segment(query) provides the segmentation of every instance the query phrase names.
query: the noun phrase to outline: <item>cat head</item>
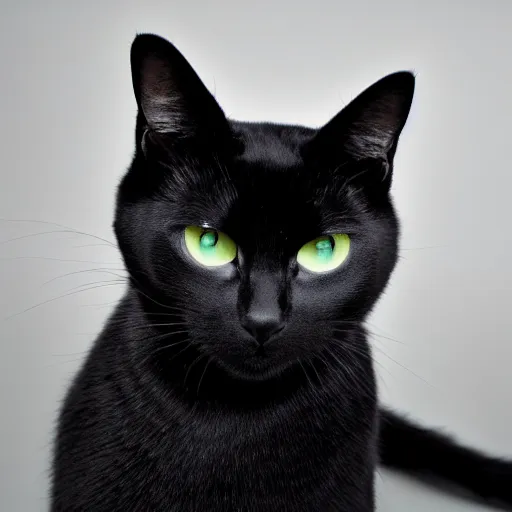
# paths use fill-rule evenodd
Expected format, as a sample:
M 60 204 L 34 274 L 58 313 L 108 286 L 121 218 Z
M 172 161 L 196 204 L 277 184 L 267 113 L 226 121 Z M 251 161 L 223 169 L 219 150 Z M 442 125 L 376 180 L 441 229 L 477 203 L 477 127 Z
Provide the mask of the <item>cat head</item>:
M 333 343 L 342 343 L 343 330 L 361 324 L 386 286 L 397 259 L 398 223 L 389 197 L 395 150 L 411 106 L 414 89 L 414 76 L 407 72 L 392 73 L 367 89 L 320 129 L 264 123 L 246 123 L 229 120 L 187 61 L 172 44 L 154 35 L 139 35 L 132 44 L 131 59 L 133 83 L 138 109 L 135 157 L 119 188 L 115 230 L 127 267 L 146 310 L 157 311 L 176 321 L 174 329 L 184 333 L 198 352 L 206 354 L 227 371 L 243 379 L 266 379 L 314 352 L 320 352 Z

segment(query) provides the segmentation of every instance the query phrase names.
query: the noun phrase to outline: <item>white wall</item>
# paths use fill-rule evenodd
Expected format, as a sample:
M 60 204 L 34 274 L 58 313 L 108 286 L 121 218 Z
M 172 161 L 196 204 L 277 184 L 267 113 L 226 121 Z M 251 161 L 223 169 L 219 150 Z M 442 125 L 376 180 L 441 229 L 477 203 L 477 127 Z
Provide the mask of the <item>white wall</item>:
M 235 118 L 321 124 L 369 84 L 392 71 L 411 68 L 417 72 L 417 97 L 397 155 L 394 193 L 403 221 L 403 255 L 392 284 L 371 321 L 376 333 L 375 343 L 384 400 L 428 424 L 445 426 L 466 441 L 497 454 L 512 455 L 511 362 L 512 229 L 510 141 L 512 62 L 512 3 L 505 0 L 422 2 L 391 0 L 383 2 L 318 0 L 306 4 L 296 0 L 247 2 L 225 1 L 40 1 L 3 0 L 0 23 L 0 219 L 0 241 L 61 228 L 34 222 L 11 222 L 26 219 L 57 223 L 113 240 L 111 228 L 115 187 L 131 157 L 135 109 L 130 80 L 129 47 L 136 32 L 151 31 L 170 38 L 186 54 L 227 112 Z M 0 429 L 0 510 L 8 512 L 45 511 L 50 435 L 58 405 L 67 384 L 112 306 L 96 306 L 117 299 L 124 288 L 110 274 L 87 272 L 69 275 L 43 286 L 50 278 L 95 268 L 121 269 L 116 250 L 92 238 L 59 231 L 0 244 Z M 484 511 L 383 472 L 379 481 L 380 511 Z M 73 293 L 7 319 L 2 319 L 64 293 Z M 77 293 L 77 285 L 111 285 Z

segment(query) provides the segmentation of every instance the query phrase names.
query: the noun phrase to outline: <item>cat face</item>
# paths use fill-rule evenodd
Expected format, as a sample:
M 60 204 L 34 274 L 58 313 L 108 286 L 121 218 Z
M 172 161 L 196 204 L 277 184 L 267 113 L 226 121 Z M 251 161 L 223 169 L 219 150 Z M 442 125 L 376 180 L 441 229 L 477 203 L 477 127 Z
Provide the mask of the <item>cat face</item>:
M 155 36 L 138 36 L 132 47 L 132 65 L 134 88 L 139 109 L 134 160 L 120 187 L 115 229 L 126 264 L 142 296 L 151 298 L 148 308 L 171 311 L 179 320 L 179 327 L 199 351 L 213 358 L 219 366 L 243 379 L 267 379 L 303 358 L 343 342 L 343 333 L 363 321 L 384 288 L 396 262 L 398 227 L 389 196 L 394 151 L 412 102 L 414 79 L 408 72 L 391 75 L 373 85 L 321 129 L 229 121 L 185 59 L 171 44 Z

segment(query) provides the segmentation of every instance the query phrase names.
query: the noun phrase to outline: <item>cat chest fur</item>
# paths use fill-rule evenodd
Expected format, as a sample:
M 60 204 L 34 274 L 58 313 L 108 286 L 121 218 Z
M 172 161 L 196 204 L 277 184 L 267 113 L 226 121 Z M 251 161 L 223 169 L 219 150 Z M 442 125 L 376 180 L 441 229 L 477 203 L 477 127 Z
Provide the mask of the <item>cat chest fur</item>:
M 101 375 L 106 371 L 105 356 L 98 350 L 92 352 L 87 373 L 78 378 L 72 391 L 73 404 L 64 416 L 61 445 L 69 448 L 69 456 L 86 452 L 90 455 L 75 461 L 74 473 L 62 477 L 63 484 L 68 477 L 75 482 L 76 502 L 96 503 L 95 510 L 180 511 L 304 511 L 369 512 L 373 510 L 373 473 L 375 458 L 375 399 L 370 395 L 350 397 L 341 378 L 333 376 L 322 392 L 311 388 L 302 390 L 290 400 L 276 406 L 245 413 L 224 412 L 218 408 L 188 408 L 177 400 L 163 405 L 147 394 L 147 382 L 143 391 L 127 370 L 121 382 L 105 380 Z M 72 425 L 78 412 L 88 419 L 80 431 L 66 431 L 66 415 Z M 94 499 L 86 495 L 94 492 Z

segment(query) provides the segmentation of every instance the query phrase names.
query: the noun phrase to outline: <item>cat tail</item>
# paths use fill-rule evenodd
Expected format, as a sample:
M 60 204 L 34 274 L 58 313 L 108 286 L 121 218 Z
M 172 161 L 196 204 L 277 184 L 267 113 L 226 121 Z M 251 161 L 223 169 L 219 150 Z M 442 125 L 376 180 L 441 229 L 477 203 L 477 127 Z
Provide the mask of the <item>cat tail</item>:
M 434 430 L 423 428 L 403 417 L 388 410 L 381 410 L 379 453 L 381 465 L 441 484 L 449 484 L 464 492 L 468 492 L 486 502 L 495 502 L 512 508 L 512 461 L 488 456 L 474 449 L 463 446 L 453 439 Z

